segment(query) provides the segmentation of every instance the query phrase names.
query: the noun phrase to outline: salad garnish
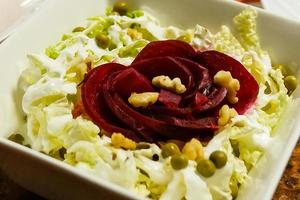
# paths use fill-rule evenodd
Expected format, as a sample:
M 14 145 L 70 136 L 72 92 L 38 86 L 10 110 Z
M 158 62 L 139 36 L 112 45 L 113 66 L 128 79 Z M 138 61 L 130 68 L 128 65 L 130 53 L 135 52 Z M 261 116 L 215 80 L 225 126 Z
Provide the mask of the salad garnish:
M 218 117 L 216 113 L 223 105 L 228 104 L 241 114 L 245 113 L 253 104 L 257 98 L 259 86 L 253 76 L 247 71 L 243 65 L 234 59 L 222 53 L 214 51 L 196 51 L 186 42 L 175 40 L 151 42 L 139 53 L 131 65 L 127 66 L 121 65 L 114 62 L 96 67 L 88 73 L 82 85 L 82 100 L 87 113 L 94 123 L 103 128 L 107 133 L 121 132 L 127 137 L 137 141 L 155 142 L 169 139 L 188 140 L 194 138 L 201 138 L 202 134 L 206 136 L 218 128 Z M 103 107 L 110 108 L 104 110 Z

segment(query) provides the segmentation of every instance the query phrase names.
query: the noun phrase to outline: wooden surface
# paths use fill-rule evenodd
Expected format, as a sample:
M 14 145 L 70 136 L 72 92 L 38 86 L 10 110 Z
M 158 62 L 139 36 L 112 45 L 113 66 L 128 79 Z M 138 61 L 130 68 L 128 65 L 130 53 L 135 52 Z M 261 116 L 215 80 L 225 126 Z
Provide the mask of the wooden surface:
M 300 200 L 300 141 L 299 139 L 296 149 L 295 149 L 291 158 L 288 164 L 274 196 L 273 200 Z M 10 180 L 4 174 L 0 172 L 0 200 L 42 200 L 44 199 L 28 191 L 15 184 Z
M 279 185 L 275 194 L 273 200 L 300 200 L 300 140 L 299 140 L 290 160 L 282 177 L 280 181 Z

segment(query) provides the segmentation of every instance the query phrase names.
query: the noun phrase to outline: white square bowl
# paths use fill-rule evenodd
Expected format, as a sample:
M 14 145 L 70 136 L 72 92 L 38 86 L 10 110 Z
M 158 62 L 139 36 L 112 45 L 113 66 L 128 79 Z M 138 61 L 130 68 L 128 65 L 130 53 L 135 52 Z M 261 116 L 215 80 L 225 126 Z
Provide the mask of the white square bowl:
M 68 32 L 73 27 L 82 23 L 87 17 L 104 13 L 105 8 L 112 3 L 108 0 L 52 0 L 46 2 L 35 14 L 18 28 L 13 35 L 0 45 L 0 166 L 11 178 L 24 187 L 49 199 L 139 199 L 134 194 L 102 179 L 89 176 L 70 166 L 45 155 L 7 140 L 5 137 L 15 131 L 22 120 L 16 89 L 18 78 L 26 59 L 26 54 L 33 52 L 42 52 L 45 48 L 59 39 L 62 34 Z M 238 3 L 222 0 L 150 0 L 131 0 L 131 4 L 148 10 L 165 24 L 183 27 L 191 27 L 198 23 L 205 26 L 210 30 L 216 32 L 222 24 L 232 27 L 232 18 L 247 6 Z M 267 200 L 271 198 L 293 149 L 299 137 L 300 129 L 299 117 L 300 113 L 298 108 L 293 107 L 289 110 L 295 110 L 284 117 L 281 123 L 283 128 L 278 128 L 272 146 L 261 160 L 258 166 L 250 172 L 252 177 L 246 185 L 242 188 L 238 199 L 252 200 L 254 199 Z M 259 14 L 258 21 L 259 34 L 263 48 L 268 50 L 274 62 L 289 65 L 295 74 L 299 71 L 296 67 L 300 65 L 300 24 L 268 13 L 257 8 Z M 299 87 L 295 94 L 296 99 L 300 96 Z
M 262 0 L 263 7 L 268 10 L 279 15 L 289 18 L 289 19 L 296 20 L 300 21 L 300 17 L 299 13 L 300 9 L 300 4 L 299 0 L 284 0 L 286 1 L 278 0 Z

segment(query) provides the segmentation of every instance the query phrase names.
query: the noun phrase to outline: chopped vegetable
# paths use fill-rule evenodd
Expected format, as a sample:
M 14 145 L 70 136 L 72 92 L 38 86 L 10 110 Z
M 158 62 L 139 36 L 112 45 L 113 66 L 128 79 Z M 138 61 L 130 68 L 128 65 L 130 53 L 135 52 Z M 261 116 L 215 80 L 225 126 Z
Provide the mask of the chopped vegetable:
M 119 13 L 121 15 L 126 15 L 126 12 L 127 14 L 129 7 L 128 9 L 128 5 L 127 2 L 123 1 L 119 1 L 115 3 L 113 7 L 113 11 Z
M 212 153 L 209 158 L 214 164 L 218 169 L 224 167 L 226 165 L 227 161 L 227 155 L 222 151 L 216 151 Z
M 181 154 L 176 154 L 178 155 L 173 155 L 171 158 L 171 164 L 173 168 L 173 169 L 178 170 L 180 170 L 186 168 L 188 164 L 188 160 L 185 156 Z
M 164 145 L 163 144 L 161 153 L 163 157 L 163 158 L 167 158 L 167 157 L 175 155 L 180 154 L 180 151 L 177 145 L 173 143 L 168 143 Z
M 214 172 L 215 174 L 216 168 L 214 164 L 211 160 L 204 159 L 200 159 L 202 160 L 198 161 L 197 168 L 198 173 L 205 177 L 209 177 L 213 176 Z
M 284 79 L 284 83 L 287 89 L 288 89 L 288 93 L 289 95 L 296 89 L 298 82 L 295 76 L 290 76 L 292 75 L 285 77 Z

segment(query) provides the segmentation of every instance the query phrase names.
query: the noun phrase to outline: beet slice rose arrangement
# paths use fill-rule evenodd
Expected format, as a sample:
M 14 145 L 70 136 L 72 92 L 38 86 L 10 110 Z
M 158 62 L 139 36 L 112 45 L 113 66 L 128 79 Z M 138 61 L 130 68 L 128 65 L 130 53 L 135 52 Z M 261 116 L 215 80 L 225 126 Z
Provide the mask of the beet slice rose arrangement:
M 149 43 L 139 54 L 130 66 L 126 66 L 115 63 L 110 63 L 99 66 L 90 71 L 87 75 L 82 86 L 82 100 L 86 112 L 94 123 L 109 133 L 119 132 L 125 136 L 136 141 L 142 141 L 155 142 L 161 140 L 172 139 L 187 140 L 193 137 L 199 138 L 204 137 L 218 129 L 218 111 L 222 106 L 226 104 L 235 109 L 240 114 L 245 113 L 253 104 L 257 98 L 259 86 L 251 74 L 245 69 L 243 65 L 234 59 L 226 55 L 216 51 L 209 51 L 199 52 L 195 50 L 187 43 L 175 40 L 168 40 L 164 41 L 158 41 Z M 220 71 L 227 71 L 231 73 L 232 77 L 238 80 L 240 84 L 240 88 L 236 94 L 239 100 L 236 104 L 231 104 L 226 100 L 227 89 L 219 86 L 213 83 L 213 77 Z M 152 83 L 153 78 L 161 76 L 167 77 L 174 80 L 175 78 L 180 79 L 185 88 L 184 92 L 179 93 L 160 87 Z M 136 107 L 129 103 L 128 99 L 133 93 L 140 94 L 158 94 L 157 100 L 151 103 L 146 106 Z

